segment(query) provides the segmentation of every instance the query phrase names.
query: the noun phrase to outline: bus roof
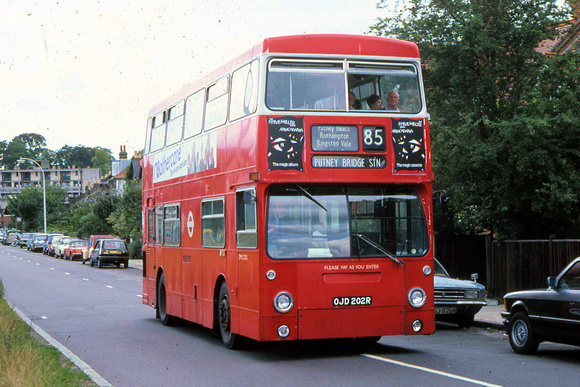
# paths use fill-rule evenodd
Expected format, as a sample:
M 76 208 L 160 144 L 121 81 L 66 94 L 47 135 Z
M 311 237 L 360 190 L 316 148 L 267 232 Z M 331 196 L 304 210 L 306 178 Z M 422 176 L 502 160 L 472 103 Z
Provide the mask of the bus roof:
M 419 51 L 417 45 L 414 43 L 390 38 L 366 35 L 324 34 L 316 34 L 312 35 L 298 35 L 267 38 L 261 43 L 263 53 L 302 53 L 309 54 L 342 55 L 384 56 L 393 57 L 419 58 Z

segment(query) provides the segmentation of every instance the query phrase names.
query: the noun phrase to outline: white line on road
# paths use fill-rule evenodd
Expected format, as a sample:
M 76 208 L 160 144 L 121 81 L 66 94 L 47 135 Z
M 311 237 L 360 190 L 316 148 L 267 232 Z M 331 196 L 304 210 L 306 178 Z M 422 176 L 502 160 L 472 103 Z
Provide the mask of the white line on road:
M 108 285 L 106 285 L 106 287 L 112 289 L 113 287 L 114 286 Z
M 361 354 L 362 356 L 373 359 L 388 363 L 406 367 L 447 377 L 460 380 L 471 383 L 483 386 L 496 387 L 500 387 L 502 386 L 485 382 L 456 375 L 432 369 L 426 367 L 418 366 L 394 360 L 374 355 L 368 354 Z
M 64 346 L 53 338 L 46 332 L 32 321 L 23 313 L 17 308 L 9 302 L 8 303 L 10 306 L 21 319 L 31 327 L 48 342 L 76 365 L 80 369 L 91 378 L 92 381 L 100 387 L 111 387 L 112 385 L 108 381 L 103 378 L 94 370 L 77 356 Z

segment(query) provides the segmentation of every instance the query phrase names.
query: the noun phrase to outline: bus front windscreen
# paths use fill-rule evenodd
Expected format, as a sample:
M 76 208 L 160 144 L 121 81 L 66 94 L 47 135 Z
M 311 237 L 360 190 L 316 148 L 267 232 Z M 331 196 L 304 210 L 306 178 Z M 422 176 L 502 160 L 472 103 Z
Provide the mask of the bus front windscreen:
M 423 256 L 428 250 L 427 228 L 424 214 L 418 194 L 412 189 L 392 188 L 381 186 L 373 187 L 341 186 L 316 187 L 293 185 L 275 187 L 270 191 L 268 207 L 267 226 L 267 252 L 272 259 L 297 259 L 352 258 L 396 256 Z

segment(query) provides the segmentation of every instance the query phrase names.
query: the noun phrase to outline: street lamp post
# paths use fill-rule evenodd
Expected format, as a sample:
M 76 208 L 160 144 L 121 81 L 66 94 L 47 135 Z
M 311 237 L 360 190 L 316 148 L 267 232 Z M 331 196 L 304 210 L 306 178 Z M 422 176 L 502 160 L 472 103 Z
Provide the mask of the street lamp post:
M 24 163 L 25 160 L 29 161 L 35 164 L 40 170 L 41 171 L 43 184 L 42 183 L 43 189 L 43 205 L 44 225 L 44 232 L 45 234 L 47 230 L 46 211 L 46 205 L 45 176 L 44 171 L 40 164 L 36 161 L 28 158 L 22 157 L 20 157 L 20 159 L 16 161 L 20 164 Z

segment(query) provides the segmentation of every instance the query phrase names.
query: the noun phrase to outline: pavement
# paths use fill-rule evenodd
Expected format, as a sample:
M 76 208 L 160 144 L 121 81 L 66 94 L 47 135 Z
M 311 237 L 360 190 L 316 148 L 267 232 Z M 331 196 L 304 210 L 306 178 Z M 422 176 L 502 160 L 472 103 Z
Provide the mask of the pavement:
M 502 320 L 501 313 L 504 309 L 503 300 L 489 299 L 487 301 L 487 305 L 482 308 L 475 316 L 474 321 L 474 326 L 492 329 L 501 330 L 505 330 Z M 142 265 L 143 263 L 141 259 L 131 259 L 129 263 L 130 267 L 142 270 L 143 266 Z
M 498 301 L 494 299 L 487 299 L 487 305 L 482 308 L 475 316 L 474 321 L 474 325 L 476 326 L 500 330 L 505 330 L 502 319 L 501 314 L 504 310 L 503 300 Z

